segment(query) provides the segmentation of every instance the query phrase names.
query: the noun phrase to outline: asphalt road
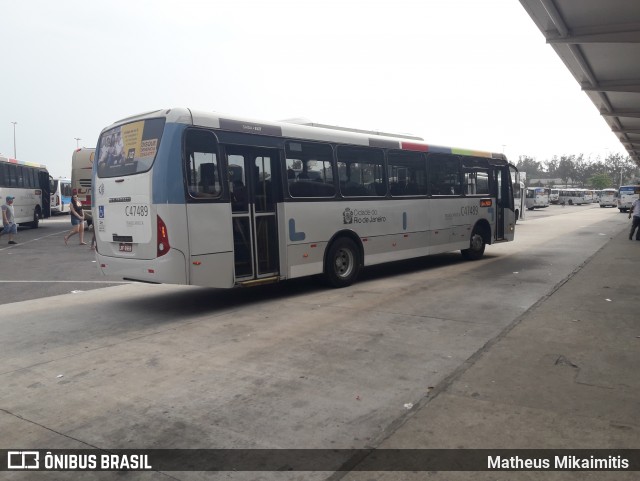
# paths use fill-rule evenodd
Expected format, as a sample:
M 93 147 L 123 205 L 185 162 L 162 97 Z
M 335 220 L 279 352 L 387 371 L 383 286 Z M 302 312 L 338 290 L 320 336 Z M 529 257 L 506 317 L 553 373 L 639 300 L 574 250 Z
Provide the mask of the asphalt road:
M 376 447 L 433 389 L 456 373 L 464 363 L 558 285 L 577 272 L 594 253 L 628 225 L 626 215 L 594 206 L 557 207 L 531 212 L 517 225 L 516 242 L 488 247 L 484 259 L 467 263 L 456 253 L 365 269 L 358 284 L 334 291 L 311 278 L 251 289 L 226 291 L 189 287 L 121 283 L 99 277 L 87 246 L 65 246 L 61 238 L 69 219 L 45 221 L 37 231 L 20 230 L 18 247 L 0 247 L 0 274 L 3 302 L 0 324 L 0 448 L 349 448 Z M 153 475 L 181 479 L 210 479 L 213 474 L 173 472 Z M 272 479 L 325 479 L 328 473 L 301 473 Z M 111 479 L 107 473 L 85 473 L 76 479 Z M 236 472 L 233 479 L 263 479 Z M 40 473 L 39 479 L 57 479 L 54 473 Z M 131 479 L 156 479 L 131 472 Z

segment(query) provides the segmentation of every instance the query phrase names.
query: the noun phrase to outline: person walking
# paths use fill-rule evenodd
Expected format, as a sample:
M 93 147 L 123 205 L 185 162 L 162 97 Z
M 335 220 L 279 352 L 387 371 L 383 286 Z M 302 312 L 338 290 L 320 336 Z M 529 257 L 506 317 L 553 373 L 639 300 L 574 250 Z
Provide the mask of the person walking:
M 72 227 L 71 231 L 63 238 L 66 245 L 70 237 L 77 233 L 80 238 L 80 245 L 87 245 L 84 241 L 84 212 L 82 208 L 82 203 L 78 199 L 77 194 L 73 194 L 70 205 L 70 215 Z
M 629 211 L 629 219 L 633 216 L 632 225 L 629 235 L 629 240 L 632 240 L 633 235 L 635 230 L 637 229 L 635 239 L 640 241 L 640 197 L 634 201 Z
M 1 206 L 2 212 L 2 218 L 3 228 L 0 232 L 0 236 L 7 234 L 9 237 L 8 245 L 9 244 L 13 245 L 18 243 L 13 240 L 13 236 L 17 234 L 17 225 L 15 221 L 13 202 L 15 198 L 12 196 L 6 196 L 5 204 Z

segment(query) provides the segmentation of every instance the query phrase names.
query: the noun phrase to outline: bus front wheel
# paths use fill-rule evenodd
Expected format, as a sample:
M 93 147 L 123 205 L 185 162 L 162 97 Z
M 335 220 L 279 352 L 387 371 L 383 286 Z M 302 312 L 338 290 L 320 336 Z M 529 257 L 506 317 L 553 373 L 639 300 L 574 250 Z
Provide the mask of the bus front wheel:
M 346 287 L 352 284 L 357 278 L 360 268 L 359 256 L 356 244 L 350 238 L 342 237 L 333 242 L 328 251 L 325 261 L 325 275 L 326 279 L 331 286 L 338 288 Z
M 486 245 L 485 240 L 483 236 L 481 231 L 476 227 L 472 232 L 470 242 L 470 248 L 461 250 L 462 257 L 468 260 L 476 260 L 480 259 L 483 255 L 485 250 Z

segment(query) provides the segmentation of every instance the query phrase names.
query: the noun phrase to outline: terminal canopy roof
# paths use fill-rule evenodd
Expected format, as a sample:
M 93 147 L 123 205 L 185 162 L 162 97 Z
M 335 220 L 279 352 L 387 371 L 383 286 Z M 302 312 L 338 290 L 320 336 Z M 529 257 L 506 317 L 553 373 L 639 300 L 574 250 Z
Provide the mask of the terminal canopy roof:
M 525 9 L 585 92 L 596 106 L 607 123 L 635 162 L 640 166 L 640 0 L 519 0 Z

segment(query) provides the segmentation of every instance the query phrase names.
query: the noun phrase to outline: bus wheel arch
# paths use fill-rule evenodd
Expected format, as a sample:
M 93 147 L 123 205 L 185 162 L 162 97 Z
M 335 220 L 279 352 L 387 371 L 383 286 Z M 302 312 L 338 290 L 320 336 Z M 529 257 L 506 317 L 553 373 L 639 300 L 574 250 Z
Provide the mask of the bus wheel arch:
M 491 244 L 491 229 L 488 222 L 483 219 L 476 223 L 471 233 L 470 240 L 470 248 L 461 250 L 461 253 L 464 258 L 468 260 L 479 260 L 483 255 L 487 244 Z
M 346 287 L 354 283 L 357 278 L 363 263 L 363 247 L 360 239 L 353 231 L 342 231 L 334 235 L 330 241 L 325 252 L 324 261 L 324 275 L 327 282 L 332 286 L 338 288 Z

